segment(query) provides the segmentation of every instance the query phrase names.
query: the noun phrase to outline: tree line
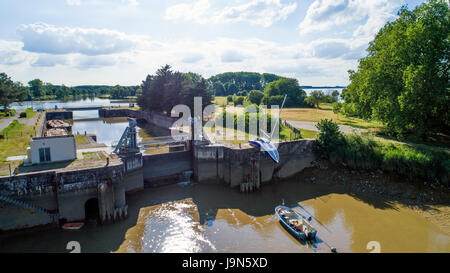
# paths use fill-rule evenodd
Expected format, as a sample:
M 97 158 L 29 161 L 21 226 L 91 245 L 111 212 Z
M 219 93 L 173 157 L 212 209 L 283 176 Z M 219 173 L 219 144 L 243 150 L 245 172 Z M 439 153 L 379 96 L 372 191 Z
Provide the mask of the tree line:
M 113 99 L 123 99 L 137 96 L 141 91 L 142 93 L 140 86 L 122 86 L 118 85 L 114 86 L 98 85 L 87 85 L 71 87 L 68 87 L 64 85 L 54 85 L 50 83 L 45 83 L 39 79 L 35 79 L 28 82 L 28 86 L 23 85 L 21 82 L 15 82 L 5 73 L 0 73 L 0 105 L 3 112 L 7 111 L 9 105 L 13 102 L 40 100 L 48 100 L 52 99 L 65 100 L 74 99 L 84 97 L 97 97 L 106 96 Z
M 207 83 L 208 90 L 216 96 L 225 96 L 238 94 L 240 92 L 247 91 L 247 93 L 252 90 L 262 90 L 271 82 L 281 79 L 282 77 L 274 74 L 266 73 L 261 74 L 254 72 L 225 72 L 208 78 Z

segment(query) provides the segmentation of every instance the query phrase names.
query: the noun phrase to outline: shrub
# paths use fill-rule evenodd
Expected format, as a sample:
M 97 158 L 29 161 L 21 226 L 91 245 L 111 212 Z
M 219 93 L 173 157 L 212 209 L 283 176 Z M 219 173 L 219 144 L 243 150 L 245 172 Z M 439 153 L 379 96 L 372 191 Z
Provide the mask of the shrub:
M 237 105 L 243 105 L 245 97 L 243 96 L 236 96 L 234 100 L 234 104 Z
M 333 103 L 332 104 L 333 112 L 336 114 L 340 113 L 342 108 L 342 106 L 343 104 L 339 102 L 335 102 Z
M 27 117 L 27 113 L 25 112 L 21 112 L 19 117 L 22 118 L 26 118 Z
M 330 148 L 328 155 L 332 163 L 346 163 L 350 168 L 359 169 L 382 169 L 389 172 L 393 172 L 406 177 L 412 178 L 416 177 L 426 179 L 437 179 L 445 183 L 448 182 L 450 171 L 450 161 L 448 153 L 440 151 L 436 151 L 417 147 L 398 144 L 378 142 L 367 137 L 363 137 L 359 135 L 345 135 L 341 144 Z
M 343 144 L 343 137 L 339 130 L 339 126 L 331 120 L 323 119 L 316 126 L 320 131 L 317 137 L 316 150 L 320 155 L 328 158 L 331 151 L 333 151 L 338 146 Z
M 355 104 L 353 103 L 343 103 L 341 109 L 341 113 L 345 115 L 345 116 L 354 117 L 358 116 L 358 111 Z

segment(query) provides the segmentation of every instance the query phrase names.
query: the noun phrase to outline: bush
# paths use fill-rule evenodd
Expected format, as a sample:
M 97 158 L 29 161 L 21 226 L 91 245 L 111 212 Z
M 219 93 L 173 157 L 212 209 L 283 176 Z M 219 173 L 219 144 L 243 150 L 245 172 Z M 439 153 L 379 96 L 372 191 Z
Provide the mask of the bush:
M 227 102 L 233 102 L 233 96 L 232 95 L 228 95 L 227 98 Z
M 243 96 L 236 96 L 234 100 L 234 104 L 237 105 L 243 105 L 245 97 Z
M 22 118 L 26 118 L 27 117 L 27 113 L 25 112 L 21 112 L 19 117 Z
M 316 126 L 320 131 L 319 135 L 318 133 L 315 149 L 321 156 L 328 158 L 331 152 L 339 146 L 343 144 L 343 137 L 339 130 L 339 125 L 331 120 L 323 119 Z
M 264 96 L 264 93 L 258 90 L 252 90 L 248 95 L 248 99 L 252 104 L 256 104 L 257 105 L 261 104 L 261 102 Z
M 332 102 L 333 112 L 336 114 L 340 113 L 342 108 L 342 106 L 343 104 L 339 102 L 334 102 L 333 104 Z
M 345 116 L 354 117 L 358 116 L 358 111 L 355 104 L 353 103 L 343 103 L 341 109 L 341 113 L 345 115 Z

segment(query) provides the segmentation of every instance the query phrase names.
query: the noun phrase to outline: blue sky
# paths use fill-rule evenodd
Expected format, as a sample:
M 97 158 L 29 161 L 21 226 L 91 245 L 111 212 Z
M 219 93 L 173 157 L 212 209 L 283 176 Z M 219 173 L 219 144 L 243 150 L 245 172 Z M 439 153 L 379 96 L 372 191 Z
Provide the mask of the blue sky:
M 27 82 L 35 77 L 56 84 L 77 85 L 81 84 L 136 85 L 164 64 L 170 64 L 175 70 L 200 73 L 205 77 L 228 71 L 250 71 L 274 73 L 298 79 L 301 85 L 348 85 L 348 70 L 357 68 L 357 60 L 365 55 L 365 50 L 379 29 L 388 21 L 395 19 L 398 9 L 405 4 L 411 9 L 423 2 L 414 0 L 204 0 L 169 0 L 165 1 L 139 0 L 1 0 L 0 5 L 0 71 L 6 73 L 16 81 Z

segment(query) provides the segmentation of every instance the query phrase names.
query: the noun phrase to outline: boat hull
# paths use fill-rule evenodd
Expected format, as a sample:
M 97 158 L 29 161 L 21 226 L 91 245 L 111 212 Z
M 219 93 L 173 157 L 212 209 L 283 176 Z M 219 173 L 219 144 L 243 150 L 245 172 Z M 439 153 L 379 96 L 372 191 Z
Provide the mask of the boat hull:
M 295 211 L 287 207 L 283 206 L 277 206 L 275 209 L 275 213 L 276 213 L 282 226 L 293 236 L 298 239 L 303 240 L 314 240 L 316 236 L 317 232 L 311 225 L 306 222 L 305 217 L 301 215 Z M 305 233 L 305 232 L 294 229 L 293 225 L 288 222 L 290 220 L 297 220 L 308 228 L 308 232 Z M 288 218 L 284 217 L 282 213 L 279 212 L 282 211 L 289 212 L 290 216 Z

